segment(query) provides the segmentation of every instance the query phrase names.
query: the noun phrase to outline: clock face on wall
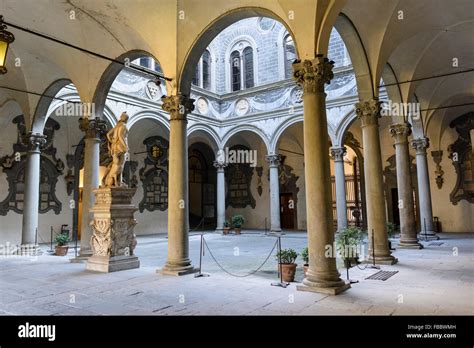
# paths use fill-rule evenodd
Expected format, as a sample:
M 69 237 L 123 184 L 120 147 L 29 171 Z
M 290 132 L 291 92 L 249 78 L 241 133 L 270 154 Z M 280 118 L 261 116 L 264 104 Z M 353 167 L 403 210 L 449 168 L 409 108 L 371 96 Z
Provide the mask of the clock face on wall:
M 205 115 L 207 114 L 209 109 L 208 102 L 203 98 L 199 98 L 196 103 L 196 105 L 197 109 L 200 114 Z
M 241 99 L 237 101 L 235 105 L 235 111 L 238 116 L 242 116 L 246 114 L 249 111 L 250 107 L 249 102 L 245 99 Z

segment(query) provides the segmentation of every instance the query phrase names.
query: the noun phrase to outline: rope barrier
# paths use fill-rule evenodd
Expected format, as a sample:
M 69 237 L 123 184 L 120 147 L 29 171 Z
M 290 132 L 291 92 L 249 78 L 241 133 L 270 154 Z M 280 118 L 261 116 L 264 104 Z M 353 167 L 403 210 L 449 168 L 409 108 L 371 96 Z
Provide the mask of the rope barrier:
M 216 264 L 217 264 L 220 269 L 229 275 L 235 277 L 244 278 L 242 277 L 247 277 L 254 274 L 260 270 L 263 267 L 270 257 L 275 249 L 277 245 L 278 239 L 277 239 L 270 252 L 262 264 L 255 270 L 249 273 L 242 275 L 235 274 L 231 272 L 226 270 L 217 260 L 214 256 L 207 243 L 205 239 L 203 237 L 204 244 L 209 252 L 209 253 Z

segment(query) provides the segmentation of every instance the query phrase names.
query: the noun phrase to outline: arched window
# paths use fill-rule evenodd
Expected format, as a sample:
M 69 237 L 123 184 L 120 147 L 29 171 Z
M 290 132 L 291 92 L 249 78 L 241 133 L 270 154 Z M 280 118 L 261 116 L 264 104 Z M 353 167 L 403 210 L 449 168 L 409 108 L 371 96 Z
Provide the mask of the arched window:
M 210 50 L 206 50 L 201 57 L 196 67 L 195 73 L 193 77 L 192 84 L 199 87 L 206 89 L 211 89 L 211 55 L 209 51 Z
M 294 61 L 297 57 L 296 56 L 296 51 L 294 43 L 292 38 L 289 34 L 285 36 L 284 40 L 284 44 L 285 66 L 285 78 L 290 78 L 292 75 L 292 65 Z
M 241 66 L 240 53 L 237 51 L 233 51 L 230 58 L 231 64 L 231 85 L 232 91 L 239 91 L 241 88 Z
M 205 89 L 210 89 L 211 87 L 211 58 L 210 54 L 208 50 L 206 50 L 203 55 L 202 58 L 202 87 Z
M 251 88 L 255 86 L 254 56 L 253 48 L 244 42 L 240 42 L 235 45 L 237 49 L 233 50 L 230 56 L 230 83 L 231 91 L 234 92 L 243 89 Z
M 254 80 L 253 51 L 251 47 L 246 47 L 243 52 L 244 75 L 244 82 L 245 88 L 249 88 L 254 87 Z
M 200 61 L 196 67 L 195 72 L 195 73 L 192 80 L 192 84 L 196 86 L 200 86 Z

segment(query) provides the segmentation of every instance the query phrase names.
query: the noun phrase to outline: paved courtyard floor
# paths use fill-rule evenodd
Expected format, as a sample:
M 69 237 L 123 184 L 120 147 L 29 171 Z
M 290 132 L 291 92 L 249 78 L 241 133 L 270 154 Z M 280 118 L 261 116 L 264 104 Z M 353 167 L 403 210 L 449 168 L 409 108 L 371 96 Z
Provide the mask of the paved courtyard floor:
M 265 235 L 259 231 L 247 232 L 239 236 L 231 235 L 206 234 L 205 238 L 213 256 L 230 275 L 222 270 L 215 262 L 207 249 L 203 258 L 202 270 L 211 276 L 196 278 L 192 275 L 177 277 L 161 275 L 155 271 L 165 263 L 167 250 L 167 239 L 163 236 L 139 236 L 136 254 L 140 259 L 141 268 L 105 274 L 86 271 L 85 264 L 70 263 L 69 259 L 74 257 L 74 249 L 70 249 L 68 257 L 51 256 L 47 254 L 48 245 L 42 245 L 43 255 L 36 257 L 0 257 L 0 314 L 7 315 L 247 315 L 360 315 L 403 315 L 408 314 L 426 315 L 474 314 L 474 234 L 441 234 L 441 246 L 429 245 L 433 242 L 423 242 L 425 248 L 421 250 L 398 249 L 393 253 L 399 260 L 398 264 L 391 266 L 382 266 L 382 270 L 395 270 L 399 272 L 386 281 L 365 279 L 378 270 L 351 268 L 349 278 L 360 281 L 343 294 L 336 296 L 297 291 L 295 286 L 303 280 L 302 260 L 298 258 L 298 268 L 295 282 L 285 289 L 271 286 L 271 281 L 277 281 L 277 263 L 273 254 L 259 271 L 247 277 L 242 276 L 255 271 L 267 257 L 275 243 L 275 237 Z M 282 248 L 295 248 L 299 253 L 306 245 L 306 233 L 287 233 L 282 238 Z M 190 239 L 190 255 L 194 265 L 199 266 L 200 234 L 191 234 Z M 346 277 L 345 269 L 340 268 L 342 278 Z

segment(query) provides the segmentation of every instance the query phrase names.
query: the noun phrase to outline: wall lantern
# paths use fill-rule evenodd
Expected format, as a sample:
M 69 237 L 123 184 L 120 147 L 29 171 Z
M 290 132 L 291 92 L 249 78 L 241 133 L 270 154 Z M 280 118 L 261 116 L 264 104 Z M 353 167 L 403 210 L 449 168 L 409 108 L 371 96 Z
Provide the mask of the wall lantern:
M 3 16 L 0 15 L 0 74 L 5 74 L 7 71 L 6 66 L 5 68 L 7 54 L 9 45 L 11 43 L 15 40 L 14 35 L 6 30 L 7 26 L 5 25 L 3 20 Z

